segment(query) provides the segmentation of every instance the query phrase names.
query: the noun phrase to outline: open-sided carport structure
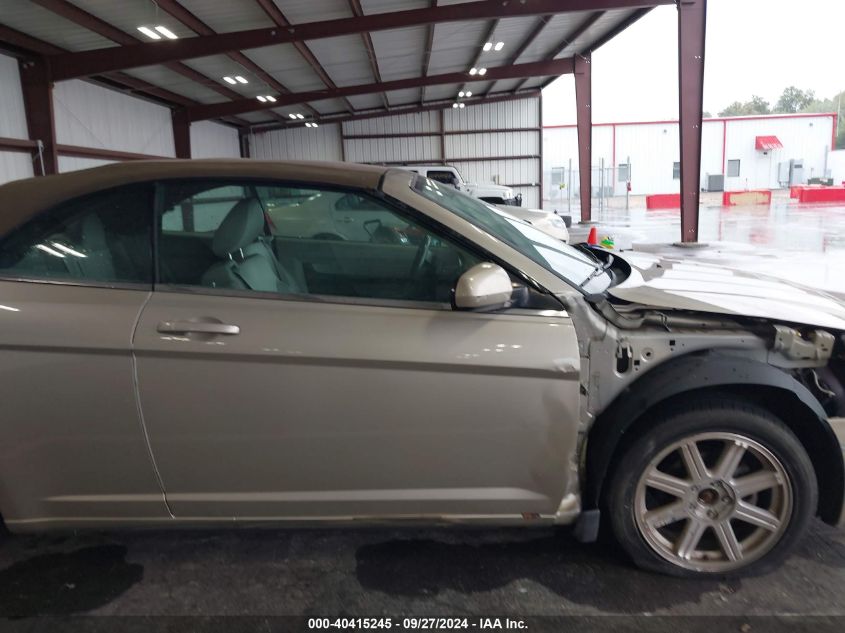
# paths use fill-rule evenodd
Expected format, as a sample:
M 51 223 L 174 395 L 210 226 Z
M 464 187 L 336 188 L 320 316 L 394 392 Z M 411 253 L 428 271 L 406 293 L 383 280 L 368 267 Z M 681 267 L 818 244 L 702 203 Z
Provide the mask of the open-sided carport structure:
M 227 0 L 136 0 L 120 2 L 105 0 L 4 0 L 0 24 L 0 43 L 18 55 L 30 140 L 0 139 L 0 149 L 38 152 L 44 173 L 55 173 L 61 152 L 83 154 L 86 149 L 63 146 L 56 141 L 52 94 L 54 82 L 87 77 L 171 106 L 176 157 L 191 157 L 190 123 L 214 118 L 238 126 L 243 132 L 242 153 L 248 156 L 247 132 L 450 108 L 460 91 L 471 91 L 473 96 L 460 100 L 467 105 L 520 98 L 537 92 L 562 74 L 575 75 L 579 138 L 580 191 L 590 192 L 591 53 L 659 4 L 678 4 L 679 28 L 682 213 L 682 241 L 697 240 L 699 174 L 706 0 Z M 178 39 L 161 36 L 155 42 L 139 32 L 137 27 L 163 25 Z M 483 44 L 507 40 L 508 48 L 498 55 L 489 56 Z M 581 220 L 590 221 L 590 196 L 581 199 Z M 248 83 L 223 81 L 235 75 L 244 75 Z

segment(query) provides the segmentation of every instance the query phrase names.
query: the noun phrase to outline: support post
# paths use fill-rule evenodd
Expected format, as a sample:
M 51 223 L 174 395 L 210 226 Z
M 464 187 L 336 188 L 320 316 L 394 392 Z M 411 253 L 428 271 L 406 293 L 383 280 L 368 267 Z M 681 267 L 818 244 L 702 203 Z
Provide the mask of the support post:
M 239 128 L 238 132 L 240 156 L 242 158 L 251 158 L 250 136 L 252 131 L 248 128 Z
M 173 110 L 172 117 L 172 125 L 173 131 L 175 152 L 176 158 L 190 159 L 191 157 L 190 122 L 187 111 L 182 108 Z
M 706 0 L 678 0 L 679 83 L 679 109 L 681 204 L 681 243 L 695 243 L 698 239 L 701 150 L 706 19 Z
M 42 59 L 25 59 L 20 61 L 19 67 L 29 138 L 39 144 L 36 152 L 34 174 L 39 175 L 58 174 L 58 161 L 53 100 L 53 86 L 48 65 Z
M 574 70 L 576 97 L 578 147 L 579 156 L 580 190 L 581 222 L 591 222 L 591 136 L 592 132 L 591 109 L 591 63 L 590 54 L 584 56 L 576 56 L 574 60 Z

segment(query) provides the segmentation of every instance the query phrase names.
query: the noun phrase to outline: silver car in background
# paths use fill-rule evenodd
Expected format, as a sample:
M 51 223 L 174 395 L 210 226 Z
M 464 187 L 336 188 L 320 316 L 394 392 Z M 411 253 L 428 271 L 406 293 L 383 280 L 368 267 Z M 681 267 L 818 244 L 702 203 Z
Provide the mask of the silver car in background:
M 407 171 L 342 163 L 285 163 L 239 160 L 131 162 L 0 186 L 0 402 L 0 513 L 11 532 L 88 527 L 335 523 L 388 520 L 531 526 L 570 524 L 580 540 L 591 541 L 606 522 L 636 565 L 681 576 L 757 573 L 788 555 L 814 515 L 834 525 L 842 521 L 845 468 L 845 304 L 835 297 L 774 279 L 703 264 L 570 246 L 451 187 Z

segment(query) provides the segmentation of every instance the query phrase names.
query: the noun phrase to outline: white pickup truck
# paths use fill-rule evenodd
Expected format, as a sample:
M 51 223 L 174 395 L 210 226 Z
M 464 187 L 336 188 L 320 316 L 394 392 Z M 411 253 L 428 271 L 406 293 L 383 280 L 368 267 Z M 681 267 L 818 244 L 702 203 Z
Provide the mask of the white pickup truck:
M 466 183 L 460 173 L 455 167 L 448 165 L 420 165 L 404 165 L 400 168 L 409 170 L 441 183 L 451 185 L 459 190 L 499 208 L 508 214 L 532 225 L 555 238 L 565 242 L 569 242 L 569 233 L 565 222 L 563 218 L 554 213 L 538 209 L 528 209 L 522 208 L 522 194 L 514 195 L 513 188 L 493 183 Z

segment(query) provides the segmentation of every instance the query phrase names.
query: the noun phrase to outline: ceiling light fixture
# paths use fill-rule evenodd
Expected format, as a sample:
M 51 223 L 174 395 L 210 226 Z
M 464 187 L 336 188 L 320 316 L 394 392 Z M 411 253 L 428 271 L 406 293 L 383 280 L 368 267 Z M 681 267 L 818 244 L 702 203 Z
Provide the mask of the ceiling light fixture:
M 242 84 L 247 84 L 248 82 L 249 81 L 242 76 L 238 75 L 239 76 L 235 76 L 235 80 L 238 82 Z
M 311 123 L 306 121 L 305 126 L 309 128 L 311 127 Z
M 465 92 L 464 91 L 460 91 L 458 94 L 459 99 L 460 98 L 463 98 L 465 96 Z
M 299 119 L 304 119 L 304 115 L 297 113 L 296 116 Z
M 276 98 L 270 95 L 266 95 L 265 97 L 267 100 L 267 101 L 275 103 L 276 102 Z
M 145 26 L 137 27 L 138 32 L 139 31 L 151 39 L 156 40 L 160 40 L 161 36 L 150 28 Z
M 267 101 L 265 97 L 263 96 L 257 96 L 256 99 L 263 103 Z
M 233 85 L 237 83 L 236 80 L 229 76 L 224 76 L 223 79 L 226 82 Z
M 459 108 L 463 109 L 465 106 L 465 104 L 464 103 L 460 103 L 459 106 Z
M 478 75 L 483 76 L 486 74 L 487 70 L 486 68 L 481 68 L 479 69 L 478 70 Z
M 476 75 L 474 74 L 478 73 L 478 69 L 474 67 L 469 70 L 469 74 L 472 75 Z
M 318 126 L 318 125 L 315 121 L 313 124 L 312 122 L 312 127 L 317 128 Z
M 297 119 L 297 115 L 293 113 L 290 113 L 289 116 L 292 119 Z
M 453 110 L 454 109 L 458 108 L 458 103 L 453 103 L 452 106 Z
M 504 46 L 504 42 L 500 41 L 495 44 L 494 49 L 496 51 L 501 51 Z
M 491 42 L 486 42 L 483 46 L 483 51 L 488 52 L 486 51 L 490 51 L 493 47 L 493 43 Z
M 154 29 L 172 41 L 179 38 L 170 30 L 164 26 L 158 24 Z
M 473 93 L 471 91 L 467 91 L 466 90 L 465 95 L 467 98 L 471 97 Z

